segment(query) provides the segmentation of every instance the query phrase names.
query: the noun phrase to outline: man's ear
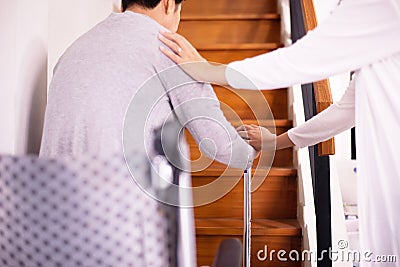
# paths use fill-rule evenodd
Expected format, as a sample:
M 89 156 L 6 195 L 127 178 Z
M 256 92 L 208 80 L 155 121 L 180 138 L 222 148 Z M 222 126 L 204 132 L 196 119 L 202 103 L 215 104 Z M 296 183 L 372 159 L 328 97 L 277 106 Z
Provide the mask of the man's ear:
M 175 0 L 163 0 L 164 4 L 164 9 L 166 14 L 170 14 L 175 12 L 176 8 Z
M 113 8 L 113 12 L 119 13 L 123 12 L 122 1 L 120 0 L 113 0 L 112 2 Z

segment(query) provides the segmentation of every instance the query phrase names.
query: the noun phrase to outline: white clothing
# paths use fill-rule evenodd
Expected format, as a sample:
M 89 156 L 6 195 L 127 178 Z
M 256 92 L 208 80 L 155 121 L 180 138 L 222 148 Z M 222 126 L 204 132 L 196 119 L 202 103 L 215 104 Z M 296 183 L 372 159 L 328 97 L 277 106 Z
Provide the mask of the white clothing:
M 353 79 L 340 101 L 334 103 L 328 108 L 304 123 L 303 124 L 289 130 L 288 133 L 290 140 L 297 146 L 302 148 L 307 146 L 314 145 L 327 140 L 340 133 L 355 126 L 355 102 L 354 79 Z
M 336 74 L 352 71 L 356 73 L 351 85 L 340 102 L 306 124 L 312 126 L 301 126 L 289 132 L 289 136 L 297 145 L 304 146 L 316 143 L 353 126 L 354 115 L 345 117 L 353 111 L 351 98 L 355 99 L 355 118 L 358 162 L 358 172 L 360 179 L 358 191 L 361 245 L 362 250 L 374 252 L 371 258 L 380 255 L 396 255 L 400 261 L 400 214 L 397 206 L 400 201 L 400 161 L 398 157 L 400 125 L 400 2 L 393 0 L 343 0 L 329 18 L 292 46 L 245 60 L 229 64 L 226 73 L 226 77 L 230 85 L 236 88 L 248 88 L 269 89 L 285 87 L 296 84 L 314 82 Z M 380 262 L 365 261 L 361 266 L 385 266 Z M 237 72 L 246 75 L 255 86 L 240 78 Z M 395 266 L 393 262 L 386 266 Z M 317 126 L 321 121 L 326 123 Z

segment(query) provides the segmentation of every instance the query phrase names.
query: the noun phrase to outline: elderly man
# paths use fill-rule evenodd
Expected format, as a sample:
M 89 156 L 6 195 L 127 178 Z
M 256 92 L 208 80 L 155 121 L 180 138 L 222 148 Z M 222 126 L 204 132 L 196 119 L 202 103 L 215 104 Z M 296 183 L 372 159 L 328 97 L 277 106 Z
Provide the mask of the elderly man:
M 197 143 L 204 140 L 203 152 L 217 160 L 233 167 L 245 169 L 252 164 L 256 151 L 244 141 L 226 119 L 220 109 L 219 103 L 210 85 L 195 81 L 159 51 L 160 42 L 157 37 L 160 31 L 176 31 L 179 25 L 182 0 L 124 0 L 122 4 L 123 13 L 114 13 L 81 37 L 68 48 L 57 64 L 49 91 L 44 130 L 40 155 L 46 157 L 56 157 L 73 156 L 87 153 L 105 156 L 123 152 L 127 145 L 130 150 L 142 152 L 151 150 L 154 131 L 170 119 L 178 121 L 190 131 Z M 142 163 L 131 169 L 135 180 L 145 179 L 147 174 Z M 182 246 L 194 253 L 194 234 L 186 235 L 186 240 Z M 182 266 L 195 266 L 194 255 L 189 262 Z M 159 265 L 145 264 L 136 266 L 167 266 L 164 261 Z M 155 154 L 150 151 L 149 159 Z M 190 203 L 190 192 L 187 198 Z M 144 154 L 135 153 L 140 156 Z
M 203 139 L 212 140 L 213 145 L 204 146 L 205 155 L 215 155 L 216 160 L 241 169 L 251 165 L 256 151 L 245 143 L 227 121 L 220 110 L 218 101 L 210 85 L 195 82 L 177 67 L 171 70 L 176 64 L 164 57 L 159 50 L 160 43 L 157 37 L 161 30 L 175 32 L 180 22 L 181 0 L 124 0 L 122 4 L 123 13 L 114 13 L 81 37 L 70 47 L 60 59 L 54 71 L 54 76 L 50 86 L 41 151 L 41 156 L 77 155 L 87 152 L 105 154 L 116 151 L 122 151 L 122 137 L 125 114 L 132 98 L 149 78 L 156 77 L 164 87 L 176 86 L 177 81 L 187 84 L 174 89 L 162 88 L 166 91 L 170 90 L 164 100 L 157 104 L 158 115 L 151 117 L 155 119 L 149 122 L 149 128 L 156 128 L 166 120 L 171 110 L 171 103 L 173 109 L 180 108 L 175 114 L 177 119 L 188 128 L 198 143 Z M 200 105 L 181 105 L 196 99 L 209 99 Z M 169 74 L 158 75 L 170 67 Z M 144 135 L 143 139 L 151 139 L 151 136 Z M 150 96 L 153 89 L 148 89 Z

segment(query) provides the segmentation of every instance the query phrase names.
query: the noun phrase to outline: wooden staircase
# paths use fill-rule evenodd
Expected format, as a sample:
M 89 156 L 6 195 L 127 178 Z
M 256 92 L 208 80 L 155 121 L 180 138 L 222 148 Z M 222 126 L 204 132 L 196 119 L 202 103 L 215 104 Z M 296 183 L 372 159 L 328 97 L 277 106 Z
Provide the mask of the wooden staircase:
M 182 17 L 179 33 L 185 36 L 199 51 L 207 60 L 222 63 L 227 63 L 268 52 L 281 47 L 280 38 L 280 16 L 277 12 L 277 0 L 188 0 L 183 2 L 182 11 Z M 297 221 L 297 173 L 293 166 L 293 154 L 292 149 L 285 149 L 277 152 L 274 159 L 273 166 L 263 184 L 252 195 L 252 253 L 251 262 L 253 267 L 264 266 L 301 266 L 300 262 L 290 261 L 278 261 L 275 253 L 273 260 L 261 261 L 257 259 L 257 252 L 267 246 L 269 251 L 274 250 L 278 251 L 282 249 L 288 253 L 292 250 L 300 251 L 302 238 L 301 229 Z M 242 240 L 243 230 L 243 181 L 241 180 L 228 194 L 216 201 L 209 204 L 195 208 L 195 222 L 196 226 L 198 266 L 211 266 L 219 242 L 225 238 L 236 237 Z M 256 111 L 259 101 L 259 93 L 252 91 L 240 91 L 241 96 L 245 95 L 247 104 L 230 89 L 214 86 L 217 95 L 223 105 L 221 106 L 226 116 L 235 127 L 243 123 L 231 116 L 232 110 L 246 123 L 256 123 L 254 115 L 250 108 Z M 288 118 L 287 88 L 261 92 L 270 106 L 274 117 L 274 122 L 267 118 L 259 118 L 262 126 L 271 127 L 275 125 L 277 134 L 287 131 L 293 124 Z M 214 161 L 209 168 L 199 172 L 193 172 L 193 187 L 209 184 L 217 179 L 224 179 L 228 182 L 229 177 L 240 175 L 240 170 L 231 169 L 224 173 L 227 167 Z M 188 138 L 191 148 L 191 158 L 195 160 L 202 156 L 192 137 L 188 133 Z

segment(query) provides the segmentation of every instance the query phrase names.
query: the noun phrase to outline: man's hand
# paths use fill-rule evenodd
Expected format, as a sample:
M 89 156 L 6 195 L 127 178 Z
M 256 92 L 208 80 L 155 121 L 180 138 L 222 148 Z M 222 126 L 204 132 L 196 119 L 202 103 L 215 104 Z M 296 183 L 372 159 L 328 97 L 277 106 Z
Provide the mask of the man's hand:
M 276 139 L 276 135 L 271 133 L 269 130 L 263 127 L 255 125 L 251 124 L 253 125 L 243 125 L 239 127 L 236 129 L 241 137 L 249 144 L 254 147 L 254 149 L 258 151 L 263 150 L 274 150 L 275 148 Z

